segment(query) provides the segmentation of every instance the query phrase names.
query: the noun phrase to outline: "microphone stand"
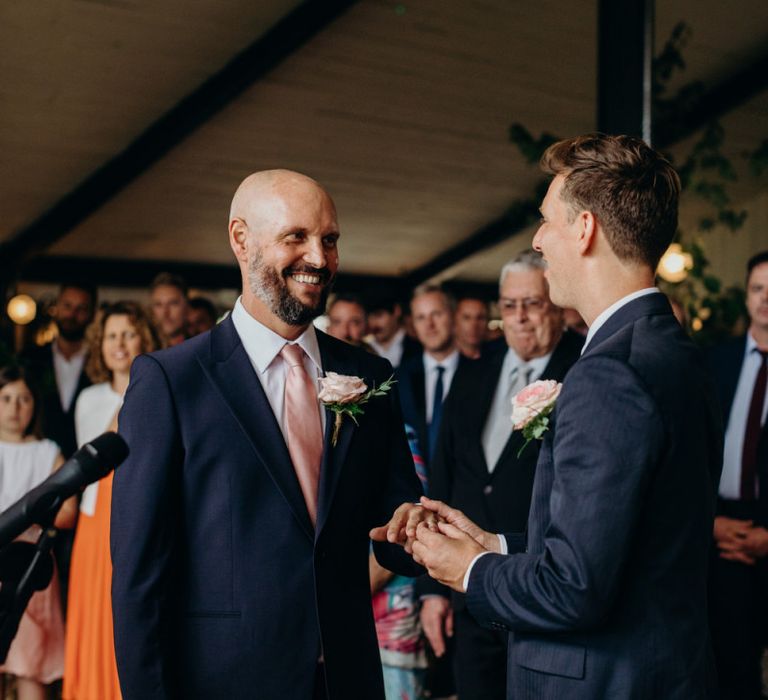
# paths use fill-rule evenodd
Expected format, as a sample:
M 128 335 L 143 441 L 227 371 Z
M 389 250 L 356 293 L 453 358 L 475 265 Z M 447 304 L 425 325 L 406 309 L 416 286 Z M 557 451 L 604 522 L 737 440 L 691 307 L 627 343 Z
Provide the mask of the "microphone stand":
M 44 590 L 50 583 L 53 573 L 53 561 L 51 551 L 59 531 L 53 525 L 60 503 L 57 503 L 55 508 L 50 510 L 45 517 L 40 517 L 42 530 L 36 544 L 20 542 L 14 542 L 1 549 L 0 553 L 16 545 L 26 545 L 28 561 L 21 560 L 12 562 L 11 569 L 0 572 L 0 664 L 4 663 L 10 646 L 16 634 L 19 623 L 33 593 L 38 590 Z

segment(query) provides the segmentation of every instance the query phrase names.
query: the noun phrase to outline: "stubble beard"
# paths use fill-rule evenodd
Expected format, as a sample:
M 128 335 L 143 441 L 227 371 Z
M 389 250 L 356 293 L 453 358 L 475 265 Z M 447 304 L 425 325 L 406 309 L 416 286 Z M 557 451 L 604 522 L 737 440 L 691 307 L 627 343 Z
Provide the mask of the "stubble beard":
M 326 307 L 328 297 L 331 290 L 333 279 L 326 267 L 320 270 L 308 268 L 301 269 L 291 268 L 284 270 L 282 276 L 273 268 L 264 264 L 262 256 L 259 251 L 249 263 L 248 272 L 248 279 L 251 292 L 265 304 L 273 314 L 286 324 L 293 326 L 306 326 L 323 313 Z M 316 305 L 306 305 L 290 293 L 286 280 L 290 273 L 299 271 L 320 275 L 325 284 Z

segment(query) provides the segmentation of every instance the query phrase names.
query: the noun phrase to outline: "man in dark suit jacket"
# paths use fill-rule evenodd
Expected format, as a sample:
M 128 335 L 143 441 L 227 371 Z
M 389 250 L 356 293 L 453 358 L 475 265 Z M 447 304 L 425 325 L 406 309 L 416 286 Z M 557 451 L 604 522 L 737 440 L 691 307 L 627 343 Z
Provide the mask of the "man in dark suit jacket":
M 390 361 L 393 367 L 397 369 L 402 363 L 410 358 L 420 355 L 422 349 L 418 341 L 413 338 L 407 333 L 403 323 L 403 313 L 401 305 L 394 296 L 373 294 L 366 299 L 366 311 L 368 315 L 368 329 L 371 335 L 368 342 L 378 355 Z
M 505 265 L 500 275 L 499 302 L 506 343 L 479 362 L 469 363 L 457 372 L 450 397 L 446 402 L 437 452 L 432 462 L 429 496 L 451 504 L 462 511 L 482 528 L 493 532 L 525 532 L 538 453 L 538 443 L 523 448 L 524 440 L 520 432 L 512 432 L 511 398 L 528 383 L 540 379 L 562 381 L 567 371 L 579 357 L 584 338 L 570 332 L 563 333 L 563 312 L 550 302 L 544 273 L 546 265 L 538 252 L 526 251 Z M 442 644 L 442 634 L 446 626 L 455 630 L 455 671 L 460 700 L 492 700 L 506 697 L 506 634 L 481 627 L 467 611 L 463 594 L 453 592 L 451 603 L 438 594 L 450 592 L 426 576 L 439 590 L 421 583 L 421 594 L 432 593 L 422 604 L 422 622 L 433 646 Z
M 404 422 L 413 428 L 417 435 L 420 451 L 428 473 L 440 428 L 443 404 L 449 395 L 453 379 L 458 369 L 469 362 L 457 349 L 453 334 L 453 300 L 443 289 L 433 285 L 426 285 L 416 289 L 411 300 L 411 313 L 417 338 L 423 349 L 419 354 L 405 359 L 396 372 Z M 439 395 L 435 392 L 438 385 L 441 390 Z
M 540 449 L 525 550 L 503 539 L 476 526 L 461 513 L 438 502 L 429 505 L 448 519 L 437 534 L 418 526 L 413 552 L 434 577 L 467 595 L 467 608 L 480 623 L 510 632 L 508 698 L 587 698 L 692 700 L 707 697 L 712 689 L 706 611 L 706 574 L 722 446 L 720 414 L 703 357 L 681 330 L 666 298 L 653 287 L 655 267 L 676 230 L 679 181 L 671 166 L 638 138 L 590 135 L 553 144 L 542 158 L 544 169 L 555 175 L 541 208 L 543 218 L 533 242 L 547 260 L 551 300 L 560 306 L 575 308 L 590 326 L 583 355 L 567 374 Z
M 132 452 L 115 476 L 112 510 L 113 609 L 118 670 L 124 700 L 218 698 L 274 700 L 313 700 L 321 698 L 384 698 L 381 670 L 371 608 L 368 575 L 369 528 L 383 521 L 402 503 L 401 512 L 425 514 L 413 501 L 421 493 L 406 442 L 396 391 L 370 398 L 356 422 L 345 416 L 335 438 L 335 413 L 319 406 L 315 378 L 330 372 L 363 378 L 368 387 L 380 386 L 393 372 L 386 361 L 316 331 L 310 321 L 321 313 L 338 264 L 336 211 L 330 197 L 316 182 L 297 173 L 279 170 L 253 174 L 239 186 L 230 213 L 230 242 L 243 276 L 243 293 L 230 317 L 212 330 L 182 344 L 136 360 L 118 425 Z M 374 550 L 382 565 L 407 576 L 422 572 L 397 545 L 378 543 Z
M 765 365 L 768 352 L 768 250 L 752 257 L 748 263 L 746 304 L 751 323 L 746 335 L 711 350 L 711 365 L 726 424 L 723 472 L 720 483 L 717 514 L 714 527 L 715 549 L 710 576 L 710 622 L 721 694 L 724 700 L 750 700 L 761 696 L 761 658 L 768 635 L 768 605 L 765 600 L 768 587 L 768 429 L 766 423 L 768 369 Z
M 94 315 L 96 299 L 96 289 L 74 283 L 67 283 L 61 286 L 52 310 L 54 322 L 59 334 L 51 343 L 28 350 L 24 357 L 40 387 L 42 398 L 42 429 L 44 435 L 58 444 L 65 458 L 71 456 L 77 448 L 74 419 L 74 409 L 79 392 L 91 384 L 84 369 L 87 359 L 87 346 L 85 340 L 85 332 Z

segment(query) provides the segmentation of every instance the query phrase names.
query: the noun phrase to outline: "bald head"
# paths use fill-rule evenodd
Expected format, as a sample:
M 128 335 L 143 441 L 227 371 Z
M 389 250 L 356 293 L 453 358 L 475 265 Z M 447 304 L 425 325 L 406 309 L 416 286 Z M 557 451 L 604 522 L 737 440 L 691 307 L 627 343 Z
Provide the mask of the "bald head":
M 230 243 L 239 263 L 243 280 L 243 304 L 255 318 L 285 337 L 296 337 L 323 309 L 338 267 L 337 240 L 339 236 L 335 206 L 327 192 L 314 180 L 302 174 L 287 170 L 269 170 L 252 174 L 241 183 L 232 199 L 229 224 Z
M 325 199 L 335 211 L 335 206 L 325 189 L 315 180 L 298 172 L 285 169 L 273 169 L 253 173 L 243 180 L 236 191 L 231 204 L 229 218 L 230 222 L 234 219 L 243 219 L 253 228 L 257 221 L 262 221 L 279 206 L 285 206 L 286 202 L 296 198 Z

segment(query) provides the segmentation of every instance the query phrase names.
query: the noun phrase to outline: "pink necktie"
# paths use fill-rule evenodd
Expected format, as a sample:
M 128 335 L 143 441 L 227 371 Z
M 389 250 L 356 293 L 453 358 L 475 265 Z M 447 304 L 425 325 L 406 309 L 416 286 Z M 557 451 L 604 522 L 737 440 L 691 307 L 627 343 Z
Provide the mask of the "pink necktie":
M 319 476 L 322 457 L 323 440 L 316 385 L 306 371 L 303 360 L 305 352 L 298 344 L 285 344 L 280 354 L 288 366 L 284 396 L 284 434 L 289 452 L 312 523 L 316 524 Z

